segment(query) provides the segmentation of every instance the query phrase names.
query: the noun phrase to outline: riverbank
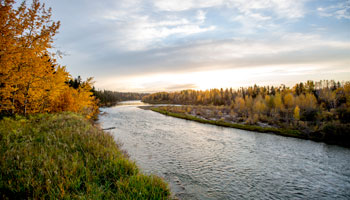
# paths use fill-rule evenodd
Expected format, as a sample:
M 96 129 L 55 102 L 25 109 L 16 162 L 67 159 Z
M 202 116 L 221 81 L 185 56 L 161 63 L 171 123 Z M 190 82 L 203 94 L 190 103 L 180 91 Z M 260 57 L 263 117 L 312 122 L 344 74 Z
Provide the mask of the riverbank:
M 349 164 L 350 148 L 343 148 L 339 146 L 288 137 L 282 137 L 275 134 L 266 134 L 253 131 L 249 132 L 232 128 L 228 128 L 194 122 L 164 115 L 153 111 L 140 109 L 142 105 L 126 106 L 100 109 L 110 114 L 101 116 L 99 122 L 104 129 L 114 126 L 118 127 L 110 131 L 116 139 L 123 143 L 123 149 L 127 150 L 131 158 L 137 162 L 144 172 L 156 174 L 164 178 L 170 185 L 172 194 L 179 199 L 260 199 L 265 197 L 272 199 L 349 199 L 349 194 L 345 188 L 349 188 Z M 142 106 L 150 106 L 146 104 Z
M 170 191 L 167 184 L 159 177 L 146 175 L 141 172 L 134 162 L 130 161 L 115 142 L 113 137 L 79 115 L 71 113 L 63 113 L 59 114 L 38 114 L 27 117 L 5 118 L 0 121 L 0 198 L 5 199 L 26 199 L 30 198 L 67 199 L 170 199 Z
M 348 140 L 342 140 L 342 138 L 336 138 L 337 134 L 336 133 L 332 133 L 334 136 L 330 138 L 327 133 L 321 132 L 304 133 L 299 130 L 275 127 L 264 124 L 261 124 L 264 126 L 246 124 L 229 122 L 224 120 L 224 118 L 218 119 L 212 119 L 214 120 L 204 118 L 200 116 L 196 116 L 180 109 L 179 110 L 183 112 L 174 112 L 173 109 L 169 109 L 171 106 L 164 106 L 160 107 L 152 106 L 146 106 L 142 109 L 147 109 L 156 112 L 169 116 L 198 122 L 206 124 L 210 124 L 220 126 L 240 129 L 244 130 L 275 134 L 283 136 L 292 137 L 311 140 L 319 142 L 324 142 L 330 144 L 335 144 L 343 146 L 349 147 L 350 145 Z M 330 132 L 335 132 L 338 130 L 329 126 L 325 128 Z
M 271 127 L 263 127 L 251 125 L 231 123 L 219 120 L 209 120 L 190 115 L 182 113 L 179 113 L 169 112 L 156 107 L 150 107 L 145 109 L 148 109 L 165 115 L 183 119 L 194 121 L 206 124 L 210 124 L 219 126 L 235 128 L 244 130 L 260 132 L 267 133 L 273 133 L 286 136 L 293 137 L 303 138 L 307 138 L 307 136 L 303 134 L 296 130 L 290 130 Z

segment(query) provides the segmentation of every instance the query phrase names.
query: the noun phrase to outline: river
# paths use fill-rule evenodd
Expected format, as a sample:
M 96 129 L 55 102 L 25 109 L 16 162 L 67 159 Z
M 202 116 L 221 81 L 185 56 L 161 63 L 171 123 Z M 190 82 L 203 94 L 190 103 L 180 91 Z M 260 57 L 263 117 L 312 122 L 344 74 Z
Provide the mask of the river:
M 230 128 L 221 127 L 184 120 L 167 116 L 148 110 L 137 108 L 144 103 L 137 101 L 129 101 L 110 108 L 102 108 L 101 111 L 107 113 L 100 116 L 99 122 L 103 128 L 115 127 L 117 128 L 109 131 L 128 153 L 131 159 L 135 161 L 144 173 L 155 174 L 165 179 L 169 183 L 172 193 L 179 199 L 315 199 L 350 199 L 350 149 L 318 142 Z

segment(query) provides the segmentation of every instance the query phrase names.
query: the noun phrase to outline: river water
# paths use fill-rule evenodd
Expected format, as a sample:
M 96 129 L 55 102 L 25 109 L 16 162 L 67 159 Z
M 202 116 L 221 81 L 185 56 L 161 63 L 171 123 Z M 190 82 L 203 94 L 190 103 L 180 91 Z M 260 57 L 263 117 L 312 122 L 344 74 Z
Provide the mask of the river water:
M 350 149 L 328 144 L 270 134 L 253 132 L 204 124 L 166 116 L 155 112 L 138 108 L 142 103 L 138 101 L 128 101 L 114 107 L 100 109 L 107 114 L 99 116 L 102 128 L 117 127 L 109 131 L 117 141 L 123 143 L 123 148 L 145 173 L 157 175 L 164 178 L 169 184 L 173 194 L 180 199 L 318 199 L 350 199 Z

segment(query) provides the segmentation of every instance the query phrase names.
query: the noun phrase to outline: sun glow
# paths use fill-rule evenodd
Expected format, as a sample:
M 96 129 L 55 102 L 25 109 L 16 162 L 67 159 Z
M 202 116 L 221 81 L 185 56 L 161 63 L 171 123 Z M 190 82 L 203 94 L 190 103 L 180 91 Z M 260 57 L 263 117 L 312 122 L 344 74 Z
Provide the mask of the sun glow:
M 303 65 L 301 66 L 284 66 L 271 66 L 251 68 L 223 69 L 219 70 L 201 71 L 177 73 L 159 73 L 144 75 L 119 78 L 112 77 L 109 79 L 103 81 L 104 85 L 100 86 L 102 88 L 114 88 L 117 86 L 117 91 L 147 92 L 170 91 L 176 91 L 186 89 L 191 89 L 204 90 L 212 88 L 236 88 L 250 86 L 255 84 L 262 85 L 279 85 L 281 84 L 292 85 L 297 82 L 309 80 L 311 79 L 320 80 L 328 76 L 329 78 L 329 72 L 320 70 L 320 66 L 316 66 L 312 65 L 308 66 Z M 345 72 L 340 72 L 345 75 L 349 75 L 349 71 Z

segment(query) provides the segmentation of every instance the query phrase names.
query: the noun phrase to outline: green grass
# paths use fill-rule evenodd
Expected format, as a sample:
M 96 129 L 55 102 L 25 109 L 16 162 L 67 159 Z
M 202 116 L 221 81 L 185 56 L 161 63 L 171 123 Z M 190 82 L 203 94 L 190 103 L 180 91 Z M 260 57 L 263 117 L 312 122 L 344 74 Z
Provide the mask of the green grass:
M 0 123 L 0 199 L 170 199 L 170 192 L 168 186 L 163 180 L 155 176 L 148 176 L 141 173 L 135 163 L 128 160 L 119 149 L 112 136 L 102 131 L 80 116 L 72 113 L 64 113 L 60 114 L 42 114 L 28 117 L 4 118 Z
M 160 109 L 160 108 L 153 107 L 149 109 L 151 110 L 168 116 L 199 122 L 202 123 L 215 125 L 219 126 L 235 128 L 244 130 L 260 132 L 267 133 L 274 133 L 280 135 L 288 136 L 291 137 L 306 138 L 306 136 L 296 130 L 291 130 L 278 128 L 268 127 L 263 127 L 251 125 L 240 124 L 236 124 L 223 121 L 219 120 L 218 121 L 212 120 L 208 120 L 189 115 L 183 113 L 179 113 L 169 112 L 165 110 Z

